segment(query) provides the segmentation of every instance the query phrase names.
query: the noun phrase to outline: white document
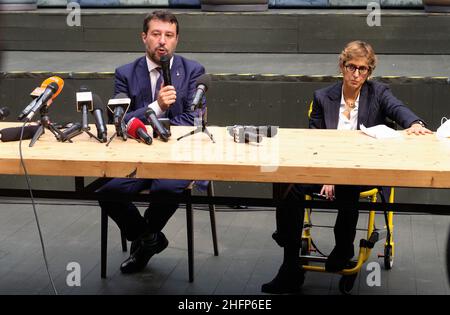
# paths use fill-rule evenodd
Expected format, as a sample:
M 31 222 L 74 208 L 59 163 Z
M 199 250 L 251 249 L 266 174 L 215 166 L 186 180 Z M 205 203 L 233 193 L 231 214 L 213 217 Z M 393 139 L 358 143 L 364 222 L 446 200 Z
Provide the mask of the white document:
M 372 127 L 366 128 L 362 123 L 360 126 L 361 131 L 362 131 L 366 134 L 377 139 L 396 138 L 402 137 L 401 136 L 401 134 L 395 130 L 385 125 L 377 125 Z

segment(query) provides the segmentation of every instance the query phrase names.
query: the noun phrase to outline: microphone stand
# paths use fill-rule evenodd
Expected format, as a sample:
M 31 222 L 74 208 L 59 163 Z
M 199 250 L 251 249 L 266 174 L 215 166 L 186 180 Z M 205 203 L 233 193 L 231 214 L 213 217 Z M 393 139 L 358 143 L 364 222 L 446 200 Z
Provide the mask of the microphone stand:
M 101 143 L 103 141 L 96 136 L 90 132 L 90 128 L 88 124 L 87 117 L 87 109 L 84 105 L 83 109 L 82 118 L 82 127 L 81 131 L 82 131 L 88 134 L 89 136 L 94 138 Z
M 120 125 L 120 135 L 118 134 L 117 129 L 119 128 L 116 128 L 116 130 L 109 140 L 106 144 L 106 146 L 110 146 L 109 145 L 114 138 L 114 137 L 118 136 L 121 136 L 125 142 L 127 139 L 127 135 L 128 135 L 126 126 L 123 121 L 123 116 L 119 123 Z
M 89 129 L 83 129 L 81 130 L 89 135 L 89 136 L 94 138 L 101 143 L 103 143 L 103 141 L 96 136 L 90 132 L 90 127 L 87 128 Z
M 73 132 L 68 135 L 64 134 L 63 132 L 63 136 L 60 140 L 63 142 L 68 141 L 72 143 L 71 139 L 83 133 L 84 132 L 88 134 L 89 136 L 94 138 L 101 143 L 104 142 L 96 136 L 90 132 L 90 128 L 87 124 L 87 119 L 86 121 L 84 116 L 82 124 L 76 123 L 73 125 L 79 125 L 73 130 L 70 131 Z M 68 128 L 64 131 L 67 132 Z
M 204 113 L 202 113 L 203 103 L 203 101 L 200 101 L 199 105 L 195 108 L 194 109 L 195 112 L 197 110 L 199 114 L 199 118 L 201 119 L 201 126 L 197 126 L 197 128 L 186 134 L 176 139 L 179 141 L 181 139 L 195 134 L 201 132 L 205 133 L 211 140 L 214 144 L 216 142 L 215 141 L 212 134 L 211 134 L 207 128 L 207 120 L 206 122 L 207 116 L 207 108 L 206 108 Z
M 59 141 L 63 135 L 61 131 L 56 128 L 51 122 L 49 117 L 48 114 L 48 108 L 47 106 L 43 106 L 40 110 L 41 119 L 38 121 L 40 126 L 39 127 L 33 136 L 33 137 L 28 147 L 32 147 L 35 143 L 45 132 L 45 128 L 49 129 L 55 136 Z

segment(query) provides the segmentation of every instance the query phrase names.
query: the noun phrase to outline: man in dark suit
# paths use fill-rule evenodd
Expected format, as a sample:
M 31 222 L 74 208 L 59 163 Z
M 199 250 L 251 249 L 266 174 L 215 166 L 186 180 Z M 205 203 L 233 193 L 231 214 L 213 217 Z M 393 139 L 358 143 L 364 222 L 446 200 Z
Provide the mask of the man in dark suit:
M 376 64 L 376 57 L 372 48 L 369 44 L 359 41 L 348 43 L 340 55 L 339 66 L 343 76 L 343 81 L 319 90 L 314 93 L 313 103 L 309 123 L 309 128 L 326 129 L 357 130 L 362 123 L 365 127 L 370 127 L 380 124 L 385 124 L 386 116 L 407 130 L 406 133 L 417 135 L 431 133 L 425 126 L 424 122 L 393 95 L 387 85 L 367 80 L 375 68 Z M 342 200 L 351 204 L 339 209 L 334 229 L 336 245 L 330 254 L 325 265 L 325 269 L 330 272 L 336 272 L 348 267 L 348 263 L 354 254 L 354 241 L 358 216 L 357 203 L 359 199 L 359 194 L 363 187 L 347 185 L 307 185 L 295 184 L 289 185 L 280 206 L 276 210 L 277 229 L 273 237 L 280 246 L 284 248 L 284 259 L 278 273 L 274 279 L 262 286 L 262 291 L 268 293 L 293 293 L 299 291 L 304 281 L 304 274 L 299 259 L 301 244 L 301 232 L 303 228 L 305 192 L 309 194 L 316 192 L 328 199 Z
M 206 72 L 204 67 L 196 62 L 174 54 L 178 41 L 179 26 L 176 17 L 167 11 L 156 11 L 146 17 L 143 24 L 142 40 L 146 48 L 146 55 L 129 64 L 117 68 L 115 74 L 115 94 L 124 93 L 131 99 L 130 108 L 125 117 L 125 122 L 134 117 L 146 122 L 144 114 L 148 108 L 153 109 L 157 116 L 169 118 L 172 125 L 194 125 L 194 113 L 189 109 L 196 87 L 197 78 Z M 142 270 L 154 254 L 159 253 L 168 246 L 168 240 L 161 231 L 178 207 L 177 203 L 170 200 L 172 195 L 182 193 L 191 181 L 185 180 L 151 179 L 130 179 L 118 178 L 112 180 L 101 188 L 98 192 L 136 194 L 144 190 L 149 190 L 152 195 L 156 195 L 165 202 L 152 202 L 143 217 L 133 203 L 127 201 L 121 202 L 112 202 L 100 199 L 99 204 L 118 225 L 128 240 L 132 242 L 130 250 L 130 257 L 122 263 L 120 268 L 123 273 L 132 273 Z M 164 55 L 170 57 L 170 69 L 172 85 L 163 86 L 160 57 Z

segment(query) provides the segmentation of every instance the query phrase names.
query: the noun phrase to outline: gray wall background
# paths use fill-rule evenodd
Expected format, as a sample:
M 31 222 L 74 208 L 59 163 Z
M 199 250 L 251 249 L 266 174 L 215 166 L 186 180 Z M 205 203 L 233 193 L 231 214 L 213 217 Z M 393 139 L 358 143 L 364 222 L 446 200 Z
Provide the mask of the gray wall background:
M 269 0 L 269 5 L 271 8 L 290 7 L 365 7 L 370 2 L 374 2 L 379 4 L 383 7 L 423 7 L 422 0 L 338 0 Z M 178 7 L 182 6 L 193 7 L 200 5 L 200 0 L 38 0 L 37 2 L 39 7 L 46 7 L 63 6 L 70 2 L 77 2 L 84 6 L 95 6 L 120 7 L 141 6 L 146 7 L 159 6 Z

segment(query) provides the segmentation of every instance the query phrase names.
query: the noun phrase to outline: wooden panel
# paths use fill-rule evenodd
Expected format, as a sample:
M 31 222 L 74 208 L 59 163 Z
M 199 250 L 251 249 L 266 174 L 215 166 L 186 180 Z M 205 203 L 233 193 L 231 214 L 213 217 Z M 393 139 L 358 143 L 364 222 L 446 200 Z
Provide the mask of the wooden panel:
M 334 53 L 340 53 L 345 44 L 356 39 L 361 39 L 370 43 L 378 54 L 448 54 L 448 31 L 449 22 L 447 16 L 416 15 L 412 13 L 407 17 L 399 15 L 395 12 L 383 11 L 380 27 L 370 27 L 367 23 L 367 12 L 362 14 L 359 10 L 357 14 L 335 14 L 320 18 L 312 15 L 299 18 L 299 53 L 317 53 L 321 52 Z

